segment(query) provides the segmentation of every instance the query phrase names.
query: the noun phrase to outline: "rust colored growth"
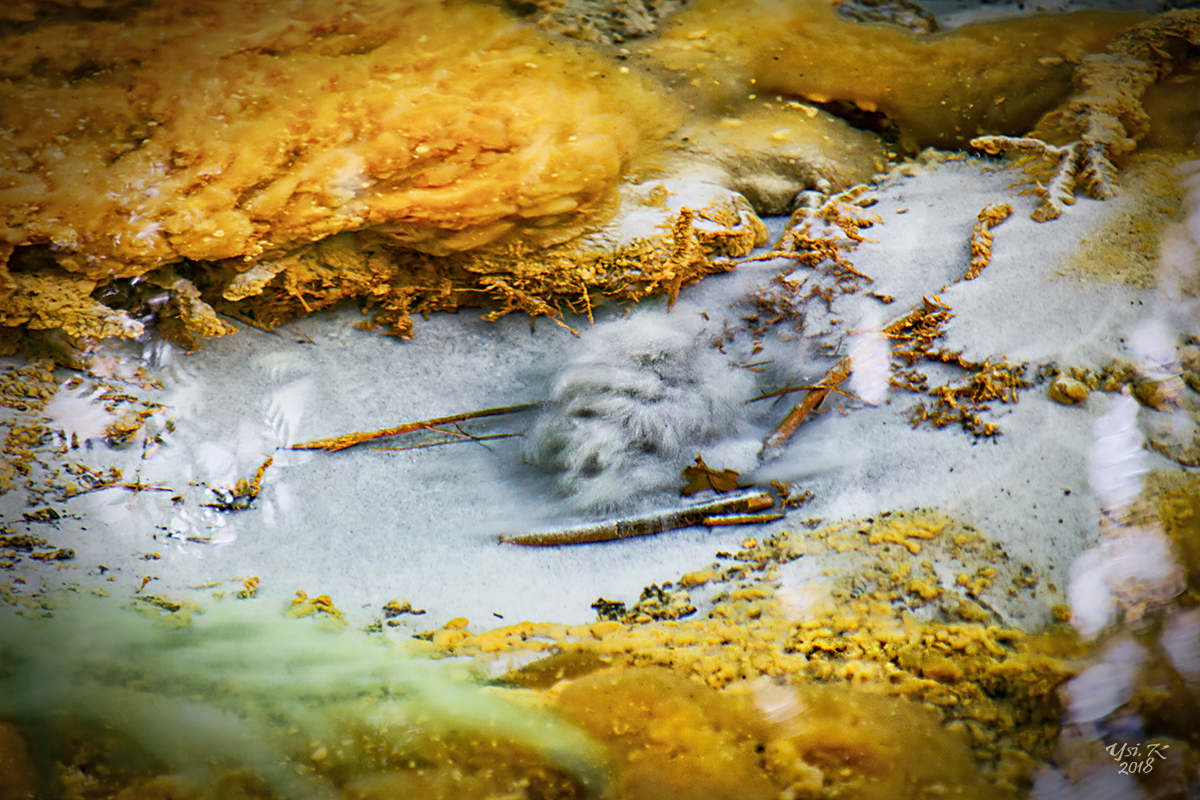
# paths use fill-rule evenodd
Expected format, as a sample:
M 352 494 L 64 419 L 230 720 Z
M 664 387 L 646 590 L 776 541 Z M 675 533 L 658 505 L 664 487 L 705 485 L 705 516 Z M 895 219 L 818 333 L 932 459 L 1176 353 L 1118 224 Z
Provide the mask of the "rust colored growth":
M 682 619 L 692 615 L 698 610 L 690 601 L 690 595 L 683 586 L 675 588 L 671 582 L 666 582 L 661 585 L 653 584 L 644 588 L 637 602 L 629 609 L 624 602 L 608 600 L 600 596 L 590 607 L 596 610 L 599 621 L 611 621 L 626 624 L 643 624 L 657 621 Z
M 142 428 L 147 420 L 163 408 L 155 403 L 139 411 L 131 411 L 108 424 L 105 429 L 105 440 L 111 447 L 120 447 L 128 445 Z
M 892 385 L 932 397 L 934 401 L 931 407 L 922 402 L 913 407 L 909 415 L 914 425 L 927 421 L 938 429 L 958 422 L 968 432 L 978 437 L 996 435 L 1000 428 L 994 423 L 983 421 L 979 413 L 989 410 L 989 402 L 996 400 L 1006 403 L 1016 403 L 1018 399 L 1017 389 L 1032 385 L 1023 378 L 1025 365 L 1011 363 L 1003 359 L 976 362 L 963 359 L 961 352 L 936 347 L 934 343 L 944 335 L 944 325 L 952 316 L 951 309 L 936 296 L 923 299 L 922 305 L 884 329 L 887 336 L 906 343 L 893 349 L 893 358 L 901 362 L 903 367 L 895 370 Z M 952 364 L 968 371 L 964 382 L 931 387 L 926 376 L 912 367 L 921 362 L 931 362 Z
M 110 488 L 114 486 L 122 485 L 123 471 L 115 467 L 110 467 L 106 470 L 102 469 L 93 469 L 79 462 L 68 462 L 64 470 L 79 482 L 68 480 L 63 487 L 62 496 L 63 500 L 83 494 Z
M 809 267 L 815 268 L 826 262 L 834 264 L 834 273 L 839 285 L 848 284 L 850 289 L 857 288 L 860 281 L 871 282 L 871 278 L 855 268 L 845 255 L 867 239 L 861 231 L 879 222 L 879 216 L 864 211 L 876 201 L 866 193 L 868 186 L 860 185 L 833 196 L 817 207 L 802 208 L 796 211 L 789 222 L 786 239 L 789 249 L 787 254 Z
M 993 228 L 1005 220 L 1012 212 L 1012 206 L 1006 203 L 993 203 L 984 207 L 977 216 L 977 222 L 973 229 L 970 246 L 972 256 L 970 269 L 964 276 L 963 280 L 972 280 L 980 274 L 990 261 L 992 253 L 992 245 L 994 238 Z
M 884 334 L 895 343 L 893 347 L 893 356 L 900 358 L 909 366 L 928 357 L 932 343 L 944 335 L 943 325 L 952 317 L 951 308 L 943 302 L 939 296 L 935 295 L 931 297 L 923 297 L 921 303 L 915 307 L 906 315 L 887 325 L 883 330 Z
M 793 484 L 771 479 L 770 484 L 778 495 L 783 508 L 788 509 L 800 508 L 812 499 L 814 495 L 812 491 L 800 489 Z
M 799 426 L 838 385 L 849 377 L 851 366 L 849 357 L 842 357 L 805 396 L 803 400 L 793 408 L 779 425 L 766 439 L 763 446 L 762 455 L 766 458 L 778 452 L 791 437 Z
M 411 602 L 405 599 L 394 598 L 382 607 L 383 615 L 386 620 L 393 620 L 397 617 L 405 614 L 417 616 L 426 614 L 426 609 L 416 609 L 412 606 Z M 400 624 L 388 622 L 390 624 Z
M 22 367 L 9 366 L 0 376 L 0 406 L 18 412 L 41 412 L 52 399 L 59 388 L 53 372 L 54 368 L 53 361 L 41 358 Z
M 217 496 L 217 502 L 202 504 L 206 507 L 214 508 L 220 511 L 239 511 L 249 509 L 260 493 L 265 472 L 273 463 L 273 457 L 268 457 L 259 467 L 252 479 L 240 478 L 233 487 L 227 487 L 209 488 Z
M 490 322 L 515 311 L 522 311 L 528 315 L 532 326 L 533 320 L 540 316 L 546 316 L 578 338 L 579 332 L 564 321 L 561 312 L 552 305 L 528 292 L 514 286 L 515 280 L 495 277 L 482 280 L 483 286 L 496 292 L 502 297 L 505 304 L 503 308 L 485 314 L 482 318 Z M 672 295 L 669 301 L 673 304 L 674 296 Z
M 29 512 L 22 513 L 23 520 L 28 523 L 53 523 L 57 522 L 61 519 L 61 515 L 52 508 L 44 508 Z
M 315 598 L 309 598 L 305 592 L 298 590 L 286 614 L 290 617 L 304 617 L 314 615 L 319 615 L 333 619 L 340 623 L 345 624 L 344 615 L 333 603 L 329 595 L 321 595 Z
M 585 246 L 576 239 L 543 247 L 527 241 L 442 255 L 407 250 L 367 232 L 343 233 L 297 249 L 266 265 L 262 264 L 240 274 L 233 270 L 242 263 L 207 264 L 204 284 L 217 310 L 249 324 L 271 327 L 356 297 L 362 299 L 370 317 L 359 324 L 363 329 L 384 328 L 388 334 L 410 339 L 413 334 L 412 315 L 477 307 L 489 309 L 485 318 L 490 321 L 513 312 L 548 318 L 570 330 L 564 316 L 569 313 L 592 317 L 595 306 L 609 300 L 621 303 L 635 302 L 657 293 L 671 293 L 706 276 L 734 268 L 737 262 L 727 260 L 748 254 L 761 238 L 756 227 L 727 209 L 715 205 L 669 218 L 671 229 L 618 246 L 597 241 Z M 220 291 L 254 272 L 258 278 L 243 292 Z M 713 223 L 715 230 L 695 226 L 697 219 Z
M 500 537 L 500 543 L 527 546 L 554 546 L 602 542 L 651 535 L 670 530 L 704 524 L 706 519 L 732 512 L 754 512 L 773 507 L 775 501 L 768 492 L 747 492 L 723 497 L 693 505 L 576 526 L 560 530 Z
M 674 307 L 685 275 L 695 267 L 705 263 L 707 259 L 695 231 L 694 225 L 695 213 L 691 208 L 683 207 L 680 212 L 672 228 L 672 245 L 668 261 L 664 271 L 669 308 Z
M 800 290 L 808 279 L 802 277 L 795 279 L 783 274 L 777 274 L 772 278 L 771 282 L 747 296 L 746 301 L 750 306 L 749 313 L 742 318 L 753 339 L 759 344 L 766 331 L 785 321 L 791 321 L 797 333 L 802 331 L 805 318 L 805 308 L 808 298 L 800 295 Z M 779 257 L 779 252 L 770 254 L 774 258 Z
M 1083 180 L 1089 195 L 1098 199 L 1105 199 L 1112 196 L 1111 181 L 1112 168 L 1103 157 L 1103 148 L 1087 147 L 1075 142 L 1060 146 L 1032 137 L 987 136 L 973 139 L 970 145 L 993 155 L 1008 152 L 1019 152 L 1025 156 L 1020 162 L 1036 176 L 1039 168 L 1034 165 L 1036 159 L 1049 166 L 1052 171 L 1047 183 L 1037 182 L 1036 192 L 1042 201 L 1031 216 L 1036 221 L 1048 221 L 1060 217 L 1066 206 L 1075 203 L 1074 193 L 1078 181 Z
M 292 450 L 319 450 L 327 452 L 337 452 L 367 442 L 413 432 L 432 429 L 438 426 L 456 423 L 467 420 L 516 413 L 538 407 L 541 403 L 534 402 L 508 406 L 491 408 L 403 424 L 395 427 L 367 432 L 358 432 L 291 445 Z

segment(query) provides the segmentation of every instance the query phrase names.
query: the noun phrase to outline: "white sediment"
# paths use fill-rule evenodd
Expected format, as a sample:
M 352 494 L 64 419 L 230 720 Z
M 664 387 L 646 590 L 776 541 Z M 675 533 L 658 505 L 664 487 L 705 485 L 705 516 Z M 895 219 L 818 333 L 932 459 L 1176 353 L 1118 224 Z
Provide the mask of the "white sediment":
M 51 578 L 130 593 L 148 576 L 159 594 L 218 583 L 227 590 L 249 575 L 262 578 L 259 602 L 282 604 L 297 590 L 327 595 L 355 621 L 367 622 L 390 598 L 405 597 L 428 614 L 401 618 L 400 633 L 429 629 L 464 615 L 476 630 L 525 619 L 579 622 L 593 619 L 595 598 L 635 600 L 643 587 L 710 564 L 715 553 L 811 517 L 836 519 L 900 508 L 936 507 L 976 526 L 1042 577 L 1036 601 L 1014 600 L 996 591 L 995 606 L 1009 621 L 1038 625 L 1064 596 L 1070 562 L 1096 543 L 1099 507 L 1089 488 L 1088 458 L 1095 420 L 1109 408 L 1100 398 L 1069 408 L 1046 399 L 1043 386 L 1022 391 L 1018 405 L 992 404 L 1001 436 L 979 441 L 959 429 L 912 428 L 907 412 L 917 397 L 894 389 L 878 408 L 836 396 L 804 424 L 778 459 L 757 469 L 720 442 L 744 443 L 767 431 L 801 395 L 738 406 L 753 378 L 762 387 L 815 380 L 834 362 L 812 357 L 812 346 L 792 330 L 768 338 L 754 356 L 744 333 L 721 353 L 695 340 L 741 326 L 748 308 L 738 300 L 767 284 L 786 264 L 761 261 L 685 289 L 675 311 L 651 303 L 626 322 L 597 321 L 596 332 L 581 344 L 559 326 L 510 316 L 490 324 L 467 312 L 418 320 L 413 341 L 400 341 L 352 328 L 357 312 L 321 313 L 273 336 L 250 329 L 211 342 L 197 354 L 164 359 L 156 348 L 128 347 L 130 359 L 149 354 L 148 372 L 167 386 L 153 398 L 169 406 L 177 424 L 156 454 L 144 460 L 136 449 L 79 455 L 87 463 L 115 463 L 144 482 L 166 484 L 174 492 L 108 490 L 72 498 L 54 540 L 76 551 L 75 570 L 45 573 Z M 886 323 L 935 292 L 954 310 L 944 345 L 973 360 L 1003 354 L 1011 360 L 1096 367 L 1125 351 L 1121 338 L 1150 312 L 1150 292 L 1122 286 L 1081 283 L 1057 271 L 1110 205 L 1081 198 L 1063 218 L 1045 225 L 1027 219 L 1034 200 L 1014 195 L 1012 173 L 967 159 L 887 181 L 877 189 L 879 222 L 851 258 L 874 281 L 866 290 L 896 298 L 875 308 Z M 783 521 L 766 526 L 688 529 L 635 540 L 565 549 L 501 548 L 495 534 L 579 522 L 562 502 L 563 483 L 522 459 L 555 425 L 528 413 L 467 424 L 474 433 L 534 432 L 533 439 L 512 438 L 400 451 L 364 446 L 329 455 L 279 449 L 297 442 L 483 408 L 554 398 L 569 407 L 574 387 L 592 380 L 580 364 L 608 364 L 608 398 L 620 406 L 620 363 L 651 330 L 669 331 L 678 385 L 660 389 L 669 402 L 643 419 L 646 407 L 617 410 L 619 439 L 599 431 L 591 445 L 609 459 L 608 485 L 574 508 L 617 505 L 614 498 L 645 488 L 622 469 L 649 470 L 645 483 L 658 488 L 698 450 L 713 468 L 736 467 L 747 480 L 789 479 L 814 492 L 815 500 Z M 1018 208 L 996 232 L 993 261 L 977 280 L 955 283 L 969 267 L 969 237 L 978 209 L 1004 199 Z M 200 483 L 223 487 L 252 474 L 268 455 L 275 458 L 254 509 L 226 514 L 201 505 L 214 499 Z M 859 322 L 863 300 L 847 296 L 831 309 L 832 345 Z M 629 450 L 640 435 L 667 455 L 655 460 Z M 729 369 L 725 363 L 766 360 L 765 374 Z M 671 381 L 653 368 L 628 378 L 637 384 Z M 1170 463 L 1147 452 L 1149 466 Z M 696 328 L 699 310 L 710 318 Z

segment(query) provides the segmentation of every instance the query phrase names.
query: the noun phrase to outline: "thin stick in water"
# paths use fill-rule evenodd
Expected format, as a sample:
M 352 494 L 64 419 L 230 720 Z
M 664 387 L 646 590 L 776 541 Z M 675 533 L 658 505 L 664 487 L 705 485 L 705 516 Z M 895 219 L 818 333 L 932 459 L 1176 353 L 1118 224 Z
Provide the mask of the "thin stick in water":
M 437 418 L 407 423 L 391 428 L 367 432 L 358 432 L 292 445 L 291 450 L 319 450 L 327 452 L 336 452 L 366 442 L 467 420 L 516 413 L 538 407 L 541 402 L 533 402 L 509 406 L 492 408 L 468 412 Z
M 560 530 L 499 537 L 500 543 L 527 546 L 555 546 L 601 542 L 649 535 L 695 525 L 705 524 L 705 520 L 730 512 L 754 512 L 773 507 L 775 501 L 769 492 L 754 491 L 726 495 L 698 504 L 576 526 Z

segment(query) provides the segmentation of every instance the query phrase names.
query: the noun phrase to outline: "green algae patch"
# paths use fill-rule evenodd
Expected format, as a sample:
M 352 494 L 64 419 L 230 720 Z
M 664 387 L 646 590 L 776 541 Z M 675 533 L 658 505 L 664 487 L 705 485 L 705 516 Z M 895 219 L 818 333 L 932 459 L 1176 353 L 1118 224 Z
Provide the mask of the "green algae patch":
M 1086 650 L 1066 627 L 1033 634 L 1007 625 L 996 610 L 1005 598 L 1052 590 L 971 527 L 937 511 L 914 509 L 746 539 L 737 553 L 721 553 L 713 566 L 656 587 L 654 603 L 690 597 L 701 612 L 677 620 L 644 613 L 582 625 L 525 622 L 475 633 L 463 618 L 400 645 L 350 627 L 321 624 L 337 609 L 330 598 L 298 596 L 290 608 L 227 599 L 196 606 L 174 597 L 146 597 L 119 609 L 113 599 L 77 596 L 27 620 L 14 608 L 0 608 L 0 690 L 0 760 L 17 765 L 5 788 L 34 785 L 86 799 L 119 795 L 123 800 L 330 796 L 350 800 L 382 800 L 393 796 L 593 798 L 890 798 L 1019 796 L 1057 742 L 1063 707 L 1058 691 Z M 817 556 L 835 559 L 810 582 L 780 576 L 795 561 Z M 32 762 L 65 765 L 49 771 L 20 766 L 31 745 Z M 512 666 L 500 680 L 484 681 L 499 659 Z

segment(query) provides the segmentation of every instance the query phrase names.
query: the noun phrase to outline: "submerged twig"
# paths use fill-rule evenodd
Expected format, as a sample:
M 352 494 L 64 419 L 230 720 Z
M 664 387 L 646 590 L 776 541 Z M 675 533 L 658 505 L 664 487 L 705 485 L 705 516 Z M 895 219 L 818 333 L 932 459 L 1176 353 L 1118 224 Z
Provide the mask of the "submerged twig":
M 727 513 L 762 511 L 775 505 L 770 492 L 754 491 L 749 493 L 730 494 L 699 504 L 581 525 L 554 531 L 500 537 L 500 543 L 528 546 L 553 546 L 602 542 L 654 534 L 695 525 L 710 524 L 706 521 Z
M 175 490 L 163 483 L 148 484 L 142 482 L 140 476 L 133 482 L 124 482 L 112 484 L 109 488 L 122 488 L 130 491 L 136 494 L 145 491 L 172 492 Z
M 219 316 L 224 316 L 268 334 L 279 337 L 282 335 L 269 325 L 256 321 L 243 314 L 237 312 L 231 309 L 227 309 L 215 313 Z
M 753 514 L 738 514 L 708 517 L 701 521 L 703 525 L 711 527 L 729 525 L 758 524 L 776 521 L 786 518 L 786 513 L 776 512 L 775 513 Z
M 475 419 L 521 412 L 538 407 L 541 403 L 537 401 L 510 406 L 498 407 L 468 412 L 426 420 L 407 423 L 391 428 L 367 432 L 358 432 L 291 445 L 290 450 L 321 450 L 327 452 L 336 452 L 362 443 L 416 431 L 431 429 L 437 426 Z
M 466 435 L 445 440 L 397 447 L 380 447 L 372 449 L 383 451 L 403 451 L 428 448 L 456 443 L 477 442 L 522 436 L 521 432 L 486 435 L 482 436 Z
M 769 399 L 800 391 L 808 391 L 818 388 L 814 385 L 809 384 L 798 386 L 785 386 L 784 388 L 762 393 L 744 402 L 751 403 L 766 399 Z
M 763 458 L 771 456 L 784 446 L 799 426 L 820 403 L 843 381 L 849 376 L 851 366 L 849 357 L 843 357 L 825 375 L 788 414 L 764 442 L 762 453 Z
M 297 341 L 301 343 L 311 344 L 315 344 L 317 343 L 294 322 L 289 324 L 289 327 L 297 333 L 301 338 Z

